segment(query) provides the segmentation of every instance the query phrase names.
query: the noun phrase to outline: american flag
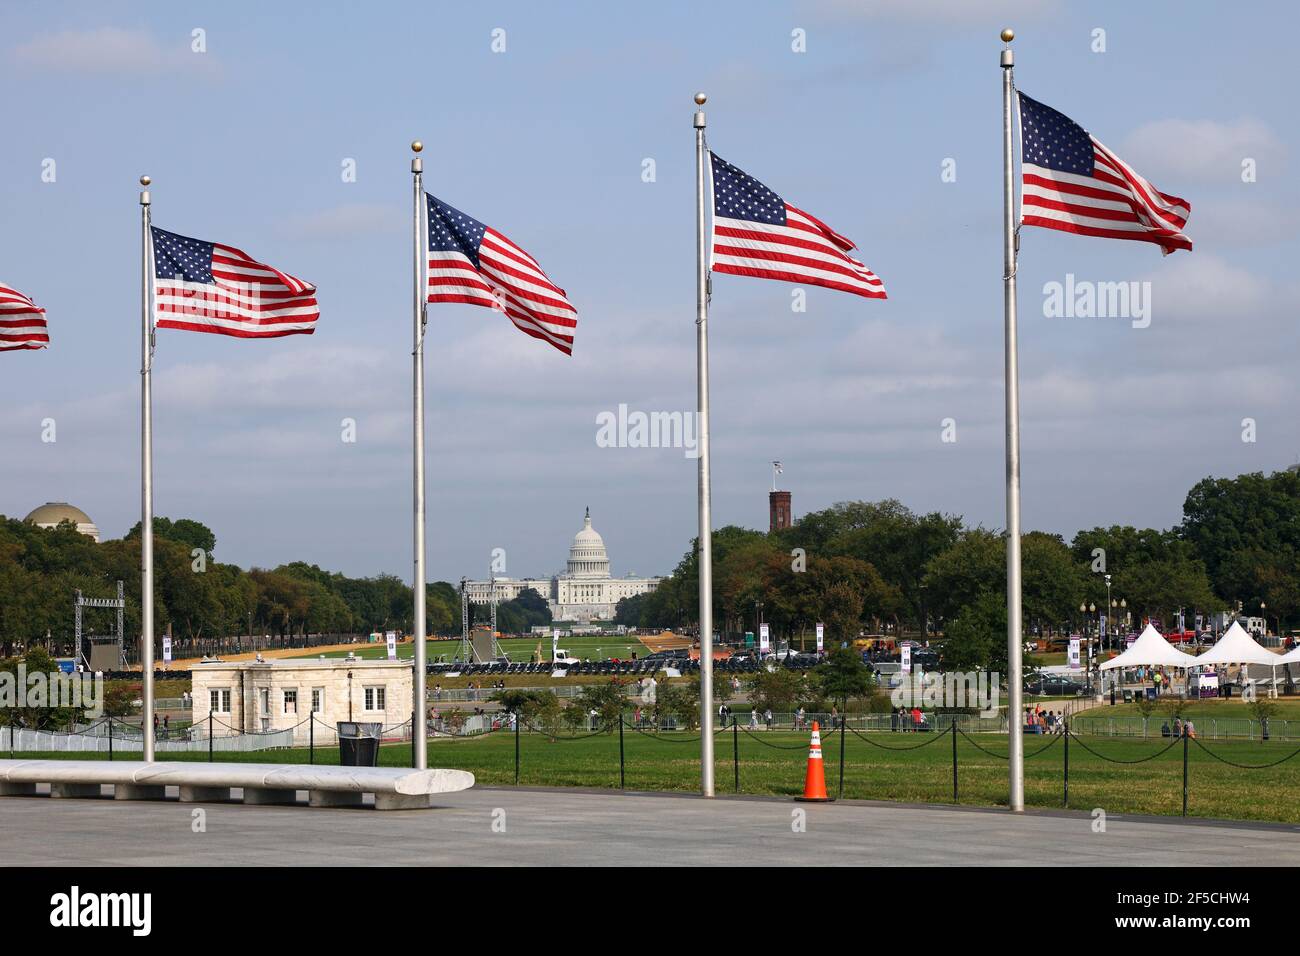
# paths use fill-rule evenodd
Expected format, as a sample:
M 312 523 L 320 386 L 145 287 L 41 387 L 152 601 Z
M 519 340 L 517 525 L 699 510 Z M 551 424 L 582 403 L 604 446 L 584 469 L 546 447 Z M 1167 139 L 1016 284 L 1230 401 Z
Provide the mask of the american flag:
M 154 314 L 156 327 L 256 338 L 313 333 L 319 314 L 315 286 L 252 259 L 240 250 L 225 245 L 193 239 L 152 227 L 154 272 Z
M 48 347 L 47 325 L 44 315 L 45 310 L 35 305 L 30 298 L 0 281 L 0 350 L 39 349 Z
M 1192 250 L 1192 241 L 1182 232 L 1191 211 L 1188 201 L 1160 192 L 1089 133 L 1061 113 L 1019 93 L 1022 148 L 1022 223 L 1091 236 L 1152 242 L 1161 246 L 1165 255 L 1179 249 Z
M 571 355 L 578 314 L 562 289 L 553 283 L 535 260 L 506 237 L 426 193 L 429 254 L 427 275 L 428 301 L 466 303 L 491 308 L 504 313 L 522 331 Z
M 814 217 L 788 203 L 763 184 L 710 151 L 714 201 L 712 271 L 827 287 L 881 300 L 887 298 L 882 282 L 861 262 L 847 255 L 856 244 Z

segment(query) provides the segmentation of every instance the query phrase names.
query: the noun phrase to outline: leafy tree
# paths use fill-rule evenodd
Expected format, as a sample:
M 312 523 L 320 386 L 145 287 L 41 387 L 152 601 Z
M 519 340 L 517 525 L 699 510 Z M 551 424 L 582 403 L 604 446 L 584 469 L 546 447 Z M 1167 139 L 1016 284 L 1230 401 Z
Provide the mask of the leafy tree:
M 18 685 L 18 669 L 20 664 L 25 665 L 25 671 L 28 676 L 43 672 L 48 677 L 61 673 L 58 665 L 42 646 L 34 646 L 29 648 L 21 658 L 8 658 L 0 661 L 0 672 L 9 674 L 18 698 L 13 707 L 0 707 L 0 723 L 32 729 L 66 729 L 78 712 L 72 708 L 52 706 L 53 700 L 47 697 L 45 706 L 20 706 L 19 702 L 30 705 L 26 687 Z
M 641 617 L 649 598 L 649 592 L 622 598 L 617 602 L 615 611 L 614 624 L 630 627 L 636 627 L 640 626 Z
M 869 696 L 874 688 L 871 670 L 864 663 L 859 653 L 852 648 L 835 648 L 825 661 L 816 668 L 822 694 L 839 702 L 841 712 L 846 711 L 848 701 Z
M 853 585 L 846 581 L 831 583 L 821 594 L 822 616 L 828 635 L 833 642 L 851 645 L 860 633 L 863 602 L 861 594 Z
M 962 528 L 960 516 L 932 513 L 919 516 L 893 498 L 874 503 L 858 502 L 836 504 L 831 512 L 805 516 L 796 527 L 799 532 L 808 526 L 810 542 L 831 532 L 819 545 L 828 553 L 850 556 L 871 565 L 898 596 L 898 602 L 887 611 L 897 624 L 902 613 L 919 626 L 924 621 L 928 591 L 923 586 L 927 566 L 933 559 L 956 543 Z
M 1260 723 L 1261 740 L 1267 740 L 1269 732 L 1268 722 L 1278 711 L 1278 706 L 1274 700 L 1257 695 L 1248 702 L 1248 707 L 1254 720 Z
M 1258 605 L 1260 593 L 1242 593 L 1248 586 L 1239 571 L 1229 564 L 1229 556 L 1235 553 L 1278 554 L 1300 554 L 1300 471 L 1287 470 L 1268 475 L 1253 473 L 1225 479 L 1205 478 L 1189 491 L 1184 503 L 1181 536 L 1193 544 L 1198 556 L 1204 561 L 1210 580 L 1220 598 Z
M 663 682 L 657 687 L 653 711 L 655 726 L 659 728 L 665 720 L 672 719 L 679 729 L 696 730 L 700 724 L 699 684 L 693 681 Z
M 199 549 L 210 555 L 215 551 L 216 541 L 215 534 L 205 525 L 195 520 L 186 518 L 175 521 L 163 516 L 154 516 L 153 523 L 155 541 L 165 539 L 185 546 L 190 549 Z M 141 523 L 137 521 L 126 535 L 126 539 L 139 538 Z
M 498 628 L 504 633 L 527 634 L 532 627 L 550 624 L 553 618 L 548 603 L 535 589 L 527 588 L 520 592 L 519 597 L 498 604 L 497 613 Z M 490 608 L 488 614 L 490 620 Z
M 977 671 L 986 670 L 1004 675 L 1008 674 L 1007 617 L 1005 598 L 990 591 L 985 591 L 974 598 L 969 605 L 961 609 L 947 627 L 942 655 L 944 670 L 959 671 Z
M 778 712 L 789 712 L 810 699 L 812 690 L 804 676 L 792 669 L 780 666 L 761 669 L 749 679 L 749 697 L 754 706 L 761 711 L 768 709 Z
M 586 686 L 582 693 L 574 698 L 573 705 L 586 714 L 596 711 L 599 724 L 607 732 L 612 733 L 623 712 L 628 708 L 628 701 L 623 689 L 624 682 L 616 678 L 608 682 Z

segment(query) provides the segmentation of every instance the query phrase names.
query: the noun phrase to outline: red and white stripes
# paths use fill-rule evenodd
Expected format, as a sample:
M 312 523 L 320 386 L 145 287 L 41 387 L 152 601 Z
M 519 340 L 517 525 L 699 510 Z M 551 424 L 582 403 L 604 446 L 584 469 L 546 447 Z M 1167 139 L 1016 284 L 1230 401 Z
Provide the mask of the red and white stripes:
M 48 346 L 48 332 L 44 309 L 38 306 L 27 296 L 0 281 L 0 350 L 40 349 Z

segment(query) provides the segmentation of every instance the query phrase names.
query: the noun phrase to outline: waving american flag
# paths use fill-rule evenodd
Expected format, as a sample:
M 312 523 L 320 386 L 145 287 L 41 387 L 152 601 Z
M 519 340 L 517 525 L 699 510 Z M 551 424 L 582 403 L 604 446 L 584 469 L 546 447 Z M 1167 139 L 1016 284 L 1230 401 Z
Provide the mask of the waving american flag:
M 252 338 L 264 338 L 313 333 L 319 314 L 315 286 L 257 261 L 235 247 L 194 239 L 152 227 L 154 274 L 154 312 L 156 327 Z
M 29 297 L 0 281 L 0 350 L 39 349 L 48 347 L 48 332 L 43 308 L 36 306 Z
M 426 193 L 428 239 L 427 302 L 456 302 L 484 306 L 503 313 L 522 331 L 571 356 L 578 315 L 564 290 L 551 281 L 536 260 L 501 234 Z
M 1166 255 L 1179 249 L 1192 250 L 1191 240 L 1182 232 L 1191 210 L 1188 201 L 1161 192 L 1075 122 L 1057 111 L 1020 93 L 1019 98 L 1022 147 L 1022 223 L 1090 236 L 1143 241 L 1159 244 Z
M 882 282 L 861 262 L 847 254 L 856 244 L 813 216 L 788 203 L 763 184 L 710 151 L 714 199 L 712 271 L 821 286 L 879 299 L 887 298 Z

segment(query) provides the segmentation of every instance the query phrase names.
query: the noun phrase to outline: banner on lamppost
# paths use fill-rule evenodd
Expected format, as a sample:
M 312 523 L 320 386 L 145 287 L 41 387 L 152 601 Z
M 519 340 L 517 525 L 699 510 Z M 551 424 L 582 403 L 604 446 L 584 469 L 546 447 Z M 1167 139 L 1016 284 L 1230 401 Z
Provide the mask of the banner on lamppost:
M 172 653 L 172 638 L 168 635 L 164 635 L 162 639 L 162 650 L 164 663 L 169 663 L 173 660 Z
M 908 644 L 903 644 L 900 649 L 900 673 L 911 673 L 912 655 L 912 646 Z
M 760 642 L 759 651 L 764 654 L 770 652 L 771 646 L 769 625 L 763 622 L 760 626 L 760 634 L 759 638 Z
M 1081 668 L 1081 650 L 1080 652 L 1081 640 L 1079 637 L 1070 637 L 1068 663 L 1070 670 L 1077 670 Z
M 816 623 L 816 650 L 820 655 L 824 649 L 824 625 L 821 623 Z
M 386 632 L 387 652 L 387 659 L 391 661 L 397 660 L 397 634 L 394 630 Z

